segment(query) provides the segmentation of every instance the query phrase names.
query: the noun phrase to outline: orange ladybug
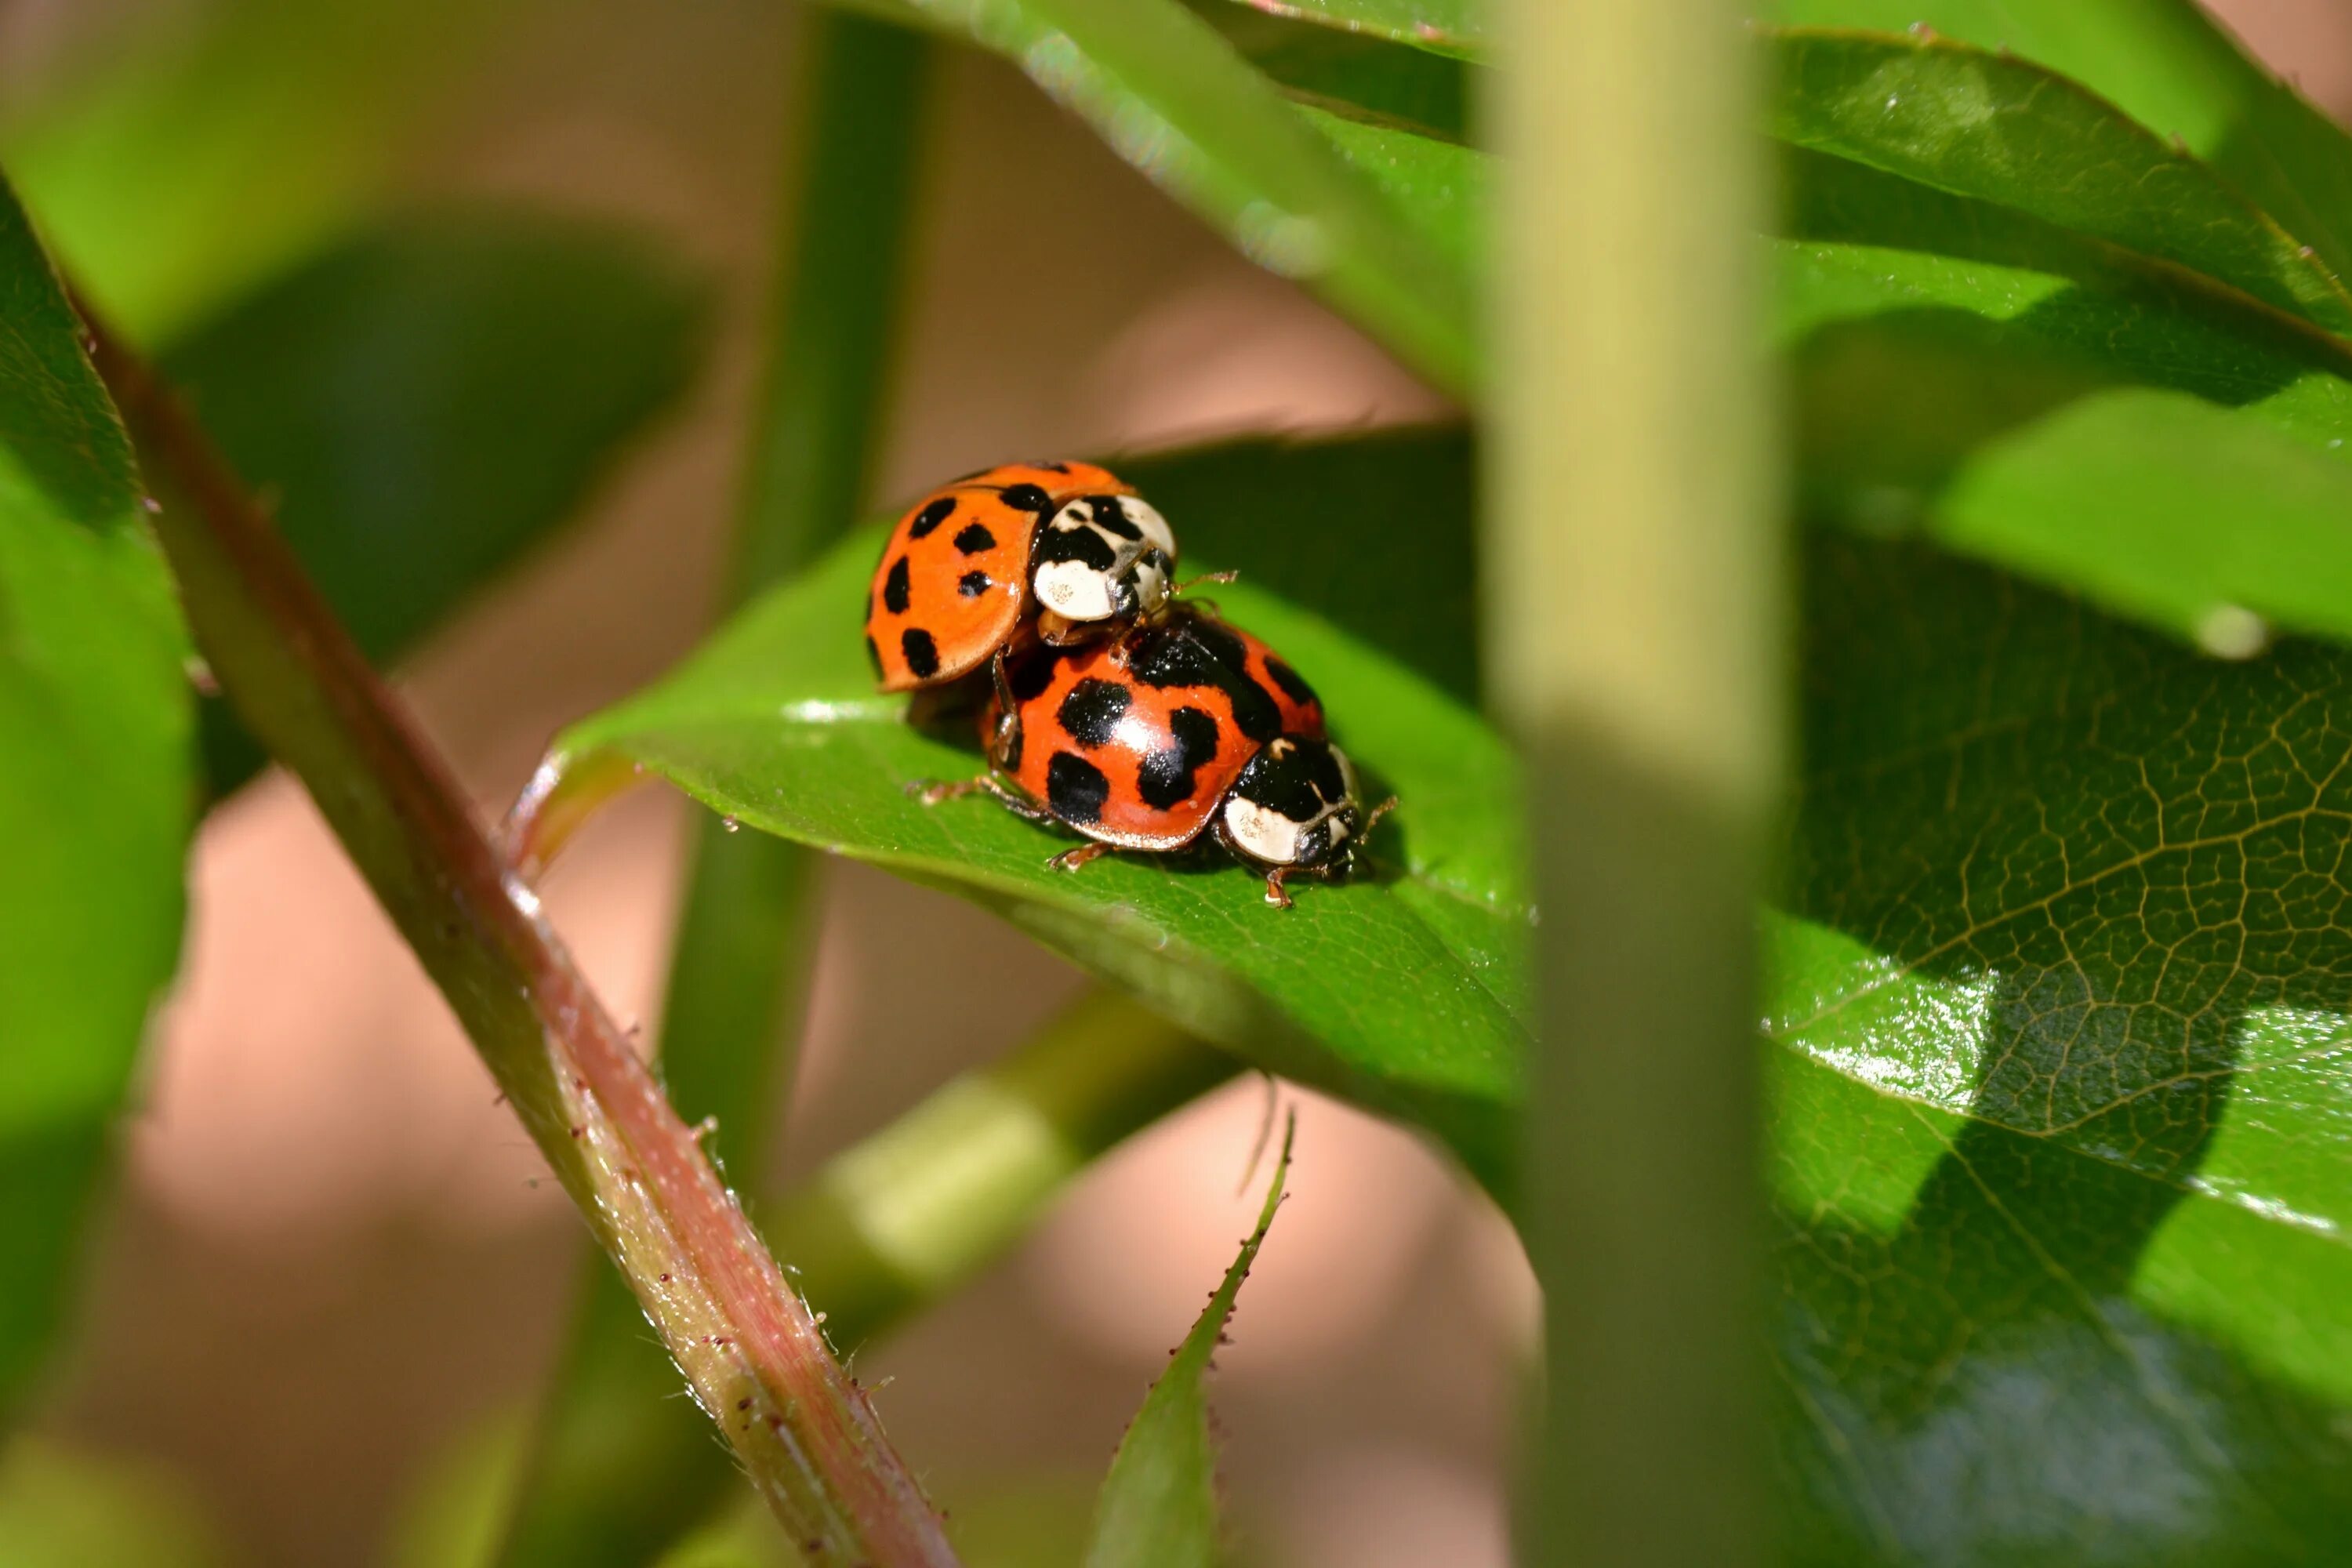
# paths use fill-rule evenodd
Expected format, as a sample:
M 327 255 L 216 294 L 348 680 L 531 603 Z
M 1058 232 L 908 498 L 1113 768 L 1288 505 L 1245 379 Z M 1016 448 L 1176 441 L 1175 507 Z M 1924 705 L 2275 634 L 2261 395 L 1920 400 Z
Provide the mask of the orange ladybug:
M 1258 638 L 1196 614 L 1178 614 L 1109 641 L 1034 654 L 1013 664 L 1007 682 L 1011 723 L 994 701 L 981 721 L 992 772 L 968 782 L 917 787 L 926 805 L 972 793 L 989 793 L 1024 817 L 1070 826 L 1091 841 L 1055 857 L 1050 864 L 1072 870 L 1112 850 L 1173 852 L 1193 844 L 1204 832 L 1265 877 L 1267 902 L 1287 909 L 1286 878 L 1298 873 L 1328 879 L 1350 868 L 1356 847 L 1393 803 L 1363 812 L 1351 764 L 1325 737 L 1321 703 L 1296 672 Z
M 1109 470 L 1082 462 L 1003 465 L 954 481 L 919 500 L 895 528 L 877 563 L 866 605 L 866 641 L 881 689 L 894 692 L 942 685 L 975 671 L 1013 645 L 1033 609 L 1042 640 L 1055 644 L 1081 640 L 1104 626 L 1158 614 L 1168 601 L 1177 547 L 1162 516 Z

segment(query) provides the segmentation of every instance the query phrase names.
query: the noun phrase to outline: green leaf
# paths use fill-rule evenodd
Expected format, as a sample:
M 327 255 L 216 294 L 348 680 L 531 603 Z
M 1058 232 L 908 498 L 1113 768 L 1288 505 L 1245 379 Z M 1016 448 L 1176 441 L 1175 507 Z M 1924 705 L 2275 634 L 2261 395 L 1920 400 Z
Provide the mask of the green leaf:
M 1780 908 L 1766 923 L 1784 1291 L 1780 1324 L 1792 1467 L 1811 1560 L 2080 1562 L 2080 1524 L 2095 1507 L 2110 1561 L 2279 1563 L 2312 1560 L 2352 1501 L 2352 1205 L 2343 1176 L 2352 1154 L 2352 874 L 2343 852 L 2352 815 L 2352 655 L 2302 643 L 2241 665 L 2214 662 L 2011 579 L 1907 545 L 1815 536 L 1804 620 L 1804 773 Z
M 1222 0 L 1185 0 L 1253 65 L 1277 84 L 1295 103 L 1315 106 L 1350 118 L 1458 142 L 1468 139 L 1470 71 L 1461 60 L 1397 46 L 1371 31 L 1349 31 Z
M 1221 231 L 1251 260 L 1314 289 L 1445 391 L 1468 395 L 1479 379 L 1474 287 L 1468 275 L 1347 163 L 1213 26 L 1173 0 L 906 0 L 902 5 L 848 0 L 858 8 L 919 20 L 1005 55 L 1049 95 L 1090 123 L 1114 151 Z
M 2047 68 L 2016 58 L 1937 39 L 1789 30 L 1776 35 L 1774 55 L 1782 79 L 1772 118 L 1773 132 L 1790 144 L 1835 154 L 1948 192 L 1998 203 L 2140 256 L 2181 266 L 2337 332 L 2352 328 L 2352 298 L 2314 253 L 2183 150 L 2172 149 L 2115 107 Z
M 740 822 L 868 861 L 972 898 L 1187 1026 L 1268 1067 L 1437 1131 L 1490 1185 L 1504 1183 L 1525 1026 L 1527 921 L 1515 768 L 1504 745 L 1463 703 L 1324 620 L 1246 581 L 1213 595 L 1230 617 L 1279 647 L 1338 716 L 1334 732 L 1378 792 L 1395 791 L 1403 804 L 1370 842 L 1370 870 L 1346 886 L 1309 886 L 1287 914 L 1265 906 L 1257 879 L 1220 857 L 1116 857 L 1068 876 L 1045 865 L 1067 841 L 980 799 L 926 808 L 903 793 L 908 783 L 980 772 L 976 743 L 958 726 L 926 731 L 906 722 L 904 701 L 876 696 L 863 648 L 860 617 L 884 530 L 861 531 L 802 579 L 755 605 L 681 668 L 647 691 L 569 731 L 560 744 L 575 761 L 614 748 Z M 1466 501 L 1416 508 L 1412 491 L 1395 492 L 1377 521 L 1335 516 L 1312 487 L 1328 465 L 1302 460 L 1295 474 L 1257 445 L 1187 458 L 1185 484 L 1167 484 L 1173 467 L 1128 468 L 1163 497 L 1216 494 L 1232 541 L 1264 540 L 1270 583 L 1311 569 L 1297 537 L 1317 518 L 1353 537 L 1392 518 L 1441 531 Z M 1391 471 L 1446 472 L 1423 450 L 1427 438 L 1371 437 L 1343 444 L 1374 458 L 1392 438 L 1406 444 Z M 1254 573 L 1258 553 L 1238 549 L 1230 560 Z M 1188 570 L 1217 561 L 1188 554 Z
M 1239 1290 L 1272 1225 L 1283 1197 L 1295 1131 L 1294 1113 L 1257 1224 L 1120 1441 L 1100 1496 L 1085 1568 L 1213 1568 L 1220 1559 L 1214 1458 L 1203 1381 L 1233 1313 Z
M 2232 651 L 2260 639 L 2260 624 L 2352 637 L 2352 537 L 2336 522 L 2352 496 L 2352 351 L 2202 277 L 1995 203 L 1951 194 L 1823 153 L 1789 151 L 1785 234 L 1768 247 L 1776 301 L 1770 333 L 1790 361 L 1799 493 L 1810 513 L 1877 532 L 1919 529 L 1949 547 L 2090 595 L 2106 607 Z M 1475 266 L 1492 163 L 1485 154 L 1391 130 L 1318 115 L 1316 121 L 1430 232 Z
M 2243 652 L 2243 611 L 2294 629 L 2352 637 L 2352 541 L 2336 521 L 2352 495 L 2352 383 L 2341 351 L 2017 213 L 1926 189 L 1832 159 L 1795 154 L 1789 237 L 1772 245 L 1779 300 L 1773 331 L 1791 358 L 1801 497 L 1812 513 L 1877 531 L 1919 528 L 1951 548 L 2082 590 L 2115 610 Z
M 318 247 L 355 219 L 393 178 L 403 146 L 476 62 L 513 4 L 426 0 L 239 0 L 163 17 L 151 12 L 112 29 L 98 69 L 58 84 L 45 100 L 11 103 L 3 132 L 9 166 L 51 244 L 112 325 L 143 341 L 164 341 L 222 300 Z
M 19 1404 L 59 1318 L 79 1235 L 105 1163 L 108 1129 L 122 1103 L 149 1014 L 175 968 L 183 914 L 182 866 L 191 821 L 192 761 L 184 642 L 167 575 L 140 521 L 140 489 L 128 439 L 80 345 L 80 330 L 13 194 L 0 193 L 0 1415 Z
M 579 220 L 444 209 L 369 230 L 240 301 L 177 342 L 163 360 L 246 480 L 276 498 L 278 524 L 320 589 L 372 660 L 394 660 L 577 510 L 624 447 L 688 387 L 701 358 L 707 300 L 700 288 L 628 230 Z M 216 700 L 204 709 L 204 747 L 215 794 L 233 789 L 261 764 L 260 752 Z
M 2019 5 L 2011 0 L 1776 0 L 1764 9 L 1779 23 L 1896 32 L 1916 26 L 1985 48 L 2006 48 L 2071 78 L 2113 102 L 2160 137 L 2179 142 L 2316 250 L 2338 278 L 2352 277 L 2352 137 L 2242 52 L 2195 0 L 2067 0 L 2063 4 Z
M 1494 39 L 1485 0 L 1241 0 L 1254 8 L 1439 53 L 1472 56 L 1488 47 Z

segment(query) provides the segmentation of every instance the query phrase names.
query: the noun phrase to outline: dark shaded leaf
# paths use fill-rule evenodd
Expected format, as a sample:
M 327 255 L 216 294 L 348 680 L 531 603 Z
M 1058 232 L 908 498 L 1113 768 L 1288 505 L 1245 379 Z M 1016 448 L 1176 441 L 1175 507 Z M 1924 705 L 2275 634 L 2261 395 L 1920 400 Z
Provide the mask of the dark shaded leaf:
M 219 315 L 173 347 L 163 361 L 246 479 L 277 499 L 279 527 L 364 651 L 376 661 L 394 660 L 576 510 L 626 442 L 684 391 L 699 363 L 706 301 L 700 289 L 633 235 L 601 224 L 481 212 L 423 213 L 342 245 Z M 204 744 L 213 791 L 226 794 L 260 765 L 259 751 L 217 700 L 205 705 Z
M 12 1413 L 47 1346 L 69 1285 L 76 1243 L 103 1168 L 109 1127 L 123 1101 L 147 1019 L 176 963 L 184 907 L 181 876 L 194 800 L 185 644 L 164 567 L 140 523 L 140 491 L 128 439 L 80 345 L 80 331 L 12 193 L 0 190 L 0 1413 Z

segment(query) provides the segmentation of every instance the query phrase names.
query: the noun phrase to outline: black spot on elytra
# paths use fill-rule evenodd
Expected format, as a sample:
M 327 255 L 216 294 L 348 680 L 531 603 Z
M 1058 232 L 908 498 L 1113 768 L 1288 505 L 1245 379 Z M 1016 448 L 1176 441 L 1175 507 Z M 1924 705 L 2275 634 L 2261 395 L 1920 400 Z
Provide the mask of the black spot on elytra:
M 1074 752 L 1059 752 L 1049 760 L 1047 780 L 1047 804 L 1055 815 L 1064 821 L 1079 826 L 1097 822 L 1109 794 L 1109 781 L 1100 769 Z
M 1140 528 L 1127 517 L 1118 498 L 1111 496 L 1089 497 L 1095 525 L 1118 537 L 1129 541 L 1139 541 L 1143 537 Z
M 1316 693 L 1292 668 L 1280 658 L 1269 657 L 1265 661 L 1267 672 L 1281 689 L 1297 706 L 1318 705 L 1318 700 Z
M 908 627 L 901 636 L 901 652 L 911 672 L 919 679 L 929 679 L 940 668 L 936 643 L 929 633 L 919 627 Z
M 967 555 L 972 554 L 995 548 L 997 542 L 992 532 L 983 523 L 974 522 L 966 526 L 955 535 L 952 542 L 959 552 Z
M 1053 510 L 1053 501 L 1045 490 L 1034 483 L 1021 483 L 1003 488 L 998 494 L 1004 503 L 1017 510 L 1042 513 Z
M 956 498 L 943 497 L 928 503 L 917 515 L 908 527 L 908 537 L 912 539 L 925 538 L 938 528 L 954 510 L 957 505 Z
M 864 639 L 866 650 L 877 679 L 883 679 L 884 673 L 881 658 L 875 639 L 869 635 Z
M 1126 687 L 1114 682 L 1090 678 L 1077 681 L 1057 708 L 1056 720 L 1061 728 L 1084 749 L 1094 749 L 1108 744 L 1117 725 L 1129 705 L 1132 695 Z
M 958 587 L 960 595 L 966 597 L 976 597 L 985 593 L 992 584 L 985 572 L 972 571 L 962 575 L 959 580 Z
M 1246 673 L 1244 646 L 1226 629 L 1200 619 L 1185 619 L 1150 630 L 1139 640 L 1129 660 L 1129 671 L 1139 681 L 1155 688 L 1213 687 L 1225 693 L 1232 706 L 1236 725 L 1249 740 L 1264 742 L 1281 733 L 1281 714 L 1273 696 Z
M 1055 526 L 1045 530 L 1034 547 L 1035 560 L 1040 563 L 1076 561 L 1097 571 L 1108 571 L 1115 563 L 1117 554 L 1108 539 L 1094 528 L 1082 523 L 1067 526 Z
M 1036 698 L 1050 685 L 1058 661 L 1051 654 L 1036 653 L 1028 658 L 1012 663 L 1008 672 L 1008 685 L 1015 702 L 1025 703 Z
M 1171 744 L 1152 753 L 1142 762 L 1139 773 L 1139 792 L 1148 805 L 1166 811 L 1193 795 L 1197 770 L 1215 756 L 1220 739 L 1220 728 L 1213 714 L 1190 706 L 1178 708 L 1170 717 Z
M 908 607 L 910 584 L 908 559 L 902 555 L 892 566 L 886 580 L 883 595 L 884 605 L 893 614 L 904 614 Z
M 1070 471 L 1068 463 L 1057 460 L 1034 462 L 1028 466 L 1045 471 L 1066 474 Z

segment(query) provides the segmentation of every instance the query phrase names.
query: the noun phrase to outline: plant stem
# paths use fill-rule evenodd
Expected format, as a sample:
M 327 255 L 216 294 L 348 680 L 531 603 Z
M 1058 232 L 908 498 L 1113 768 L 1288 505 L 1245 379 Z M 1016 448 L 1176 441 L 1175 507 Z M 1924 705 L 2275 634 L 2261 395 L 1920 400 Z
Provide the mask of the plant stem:
M 1112 990 L 1084 995 L 1008 1057 L 986 1068 L 958 1076 L 889 1125 L 829 1162 L 809 1183 L 780 1201 L 772 1226 L 794 1257 L 812 1296 L 828 1302 L 827 1330 L 836 1342 L 852 1348 L 967 1279 L 1024 1236 L 1069 1182 L 1114 1145 L 1236 1075 L 1237 1061 Z
M 1515 0 L 1509 73 L 1498 73 L 1494 140 L 1508 163 L 1493 333 L 1501 395 L 1492 454 L 1489 668 L 1528 753 L 1539 900 L 1539 1038 L 1528 1147 L 1531 1248 L 1546 1289 L 1549 1363 L 1542 1436 L 1524 1516 L 1529 1563 L 1740 1564 L 1765 1556 L 1757 1406 L 1761 1202 L 1757 1168 L 1753 915 L 1783 762 L 1782 557 L 1757 320 L 1754 250 L 1767 182 L 1754 128 L 1756 58 L 1736 0 Z
M 722 612 L 792 574 L 860 512 L 877 439 L 908 238 L 930 48 L 927 38 L 859 17 L 811 11 L 801 31 L 793 145 L 787 148 L 766 361 L 755 404 Z M 791 1080 L 814 946 L 817 856 L 780 837 L 726 832 L 717 817 L 698 813 L 659 1038 L 668 1091 L 684 1116 L 717 1118 L 710 1152 L 746 1182 L 768 1166 L 784 1086 Z M 624 1285 L 598 1262 L 584 1278 L 570 1344 L 540 1419 L 536 1447 L 499 1558 L 509 1566 L 643 1563 L 703 1515 L 730 1479 L 699 1424 L 670 1400 L 676 1375 L 646 1342 Z M 512 846 L 529 859 L 554 851 L 562 830 L 545 841 Z
M 954 1563 L 939 1520 L 740 1207 L 472 815 L 447 768 L 377 679 L 201 428 L 144 363 L 98 332 L 95 357 L 154 472 L 177 492 L 155 521 L 200 649 L 247 726 L 299 777 L 453 1010 L 593 1233 L 630 1279 L 645 1313 L 784 1528 L 817 1560 L 898 1565 Z
M 1237 1074 L 1236 1061 L 1111 991 L 1087 994 L 1003 1060 L 953 1079 L 891 1124 L 843 1152 L 773 1206 L 765 1228 L 795 1264 L 805 1296 L 827 1305 L 825 1331 L 835 1344 L 855 1349 L 950 1293 L 1023 1237 L 1074 1179 L 1108 1149 Z M 675 1388 L 675 1373 L 638 1358 L 574 1357 L 565 1382 L 564 1418 L 531 1492 L 530 1528 L 509 1534 L 507 1561 L 643 1563 L 709 1515 L 728 1491 L 735 1471 L 696 1419 L 662 1396 Z M 595 1324 L 642 1346 L 642 1320 L 631 1299 L 596 1297 Z

